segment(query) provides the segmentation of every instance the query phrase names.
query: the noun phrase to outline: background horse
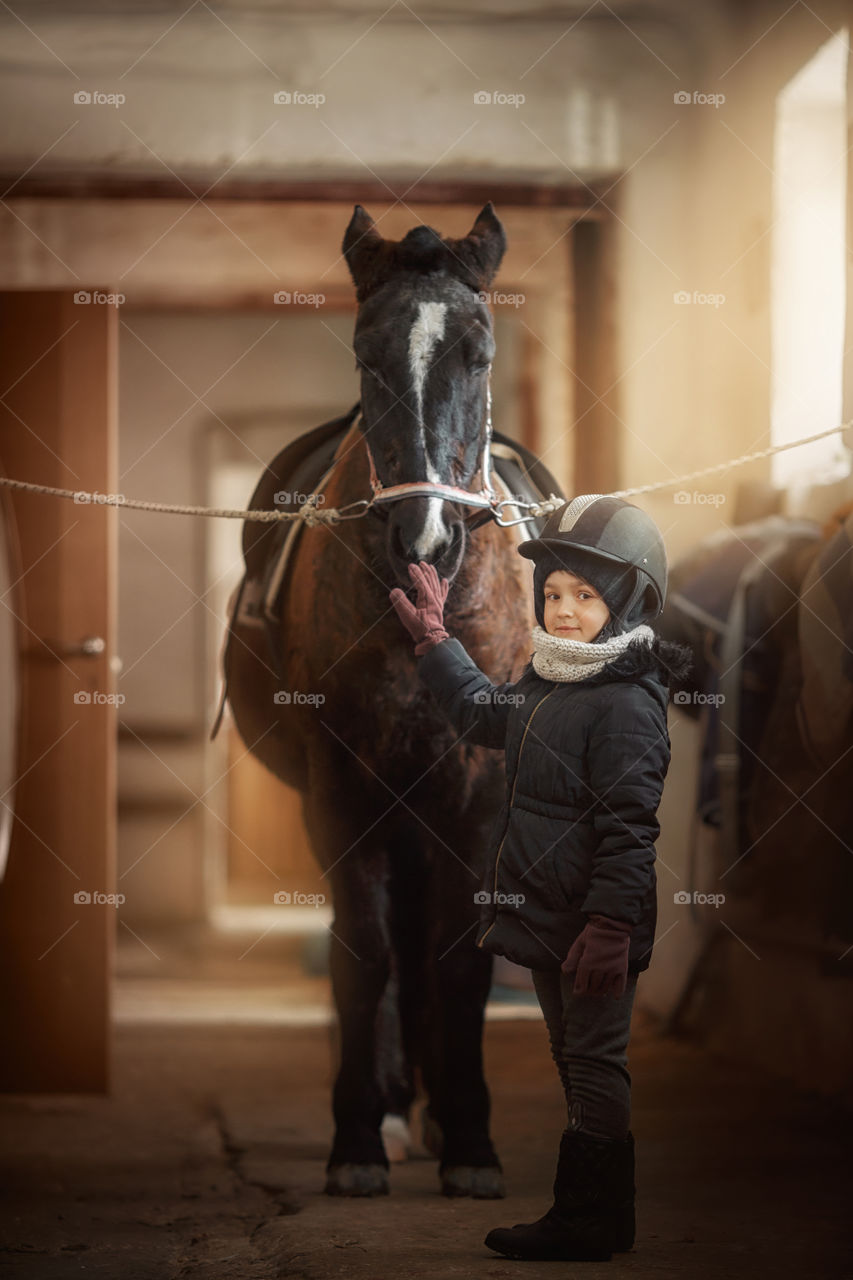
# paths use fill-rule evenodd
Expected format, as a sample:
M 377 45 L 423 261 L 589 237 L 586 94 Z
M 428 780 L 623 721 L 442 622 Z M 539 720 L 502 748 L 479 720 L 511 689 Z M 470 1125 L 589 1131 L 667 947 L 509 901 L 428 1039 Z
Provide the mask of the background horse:
M 417 676 L 413 645 L 388 601 L 392 586 L 411 590 L 408 564 L 425 559 L 452 583 L 446 605 L 447 627 L 496 683 L 517 677 L 527 655 L 533 618 L 529 567 L 513 550 L 522 535 L 451 499 L 486 476 L 490 370 L 495 350 L 490 312 L 478 295 L 488 288 L 506 249 L 504 229 L 488 203 L 464 239 L 444 239 L 428 226 L 415 227 L 399 242 L 384 239 L 367 213 L 357 205 L 342 244 L 359 302 L 353 347 L 361 377 L 361 406 L 339 422 L 332 470 L 324 484 L 325 506 L 339 508 L 385 489 L 394 501 L 376 501 L 362 517 L 300 530 L 272 620 L 273 658 L 264 628 L 252 624 L 251 607 L 237 608 L 226 649 L 226 681 L 233 717 L 246 746 L 284 782 L 300 790 L 311 844 L 333 892 L 330 971 L 340 1026 L 340 1064 L 333 1095 L 335 1134 L 326 1172 L 329 1194 L 370 1195 L 388 1192 L 388 1164 L 380 1129 L 385 1112 L 407 1114 L 420 1080 L 428 1100 L 429 1132 L 445 1195 L 502 1196 L 500 1165 L 489 1134 L 489 1100 L 482 1064 L 483 1011 L 490 985 L 491 957 L 474 945 L 481 866 L 505 784 L 502 755 L 458 736 Z M 262 579 L 287 526 L 244 524 L 245 583 Z M 298 441 L 260 481 L 250 505 L 270 507 L 272 494 L 305 452 Z

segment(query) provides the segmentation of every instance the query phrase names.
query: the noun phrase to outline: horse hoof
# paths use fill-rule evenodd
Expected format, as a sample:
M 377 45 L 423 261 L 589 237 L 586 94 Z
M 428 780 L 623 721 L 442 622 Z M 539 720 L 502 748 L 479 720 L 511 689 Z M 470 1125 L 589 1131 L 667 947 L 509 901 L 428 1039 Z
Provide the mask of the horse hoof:
M 325 1188 L 326 1194 L 351 1197 L 387 1195 L 390 1189 L 388 1173 L 384 1166 L 376 1164 L 361 1165 L 350 1163 L 334 1166 L 328 1170 Z
M 422 1142 L 427 1151 L 436 1158 L 440 1158 L 443 1150 L 443 1133 L 441 1127 L 429 1111 L 425 1109 L 422 1114 Z
M 506 1194 L 503 1178 L 499 1169 L 491 1166 L 450 1166 L 441 1173 L 442 1194 L 451 1197 L 468 1196 L 479 1199 L 495 1199 L 504 1198 Z
M 387 1114 L 383 1119 L 380 1131 L 387 1159 L 392 1163 L 401 1163 L 407 1161 L 411 1144 L 411 1134 L 406 1120 L 401 1115 Z

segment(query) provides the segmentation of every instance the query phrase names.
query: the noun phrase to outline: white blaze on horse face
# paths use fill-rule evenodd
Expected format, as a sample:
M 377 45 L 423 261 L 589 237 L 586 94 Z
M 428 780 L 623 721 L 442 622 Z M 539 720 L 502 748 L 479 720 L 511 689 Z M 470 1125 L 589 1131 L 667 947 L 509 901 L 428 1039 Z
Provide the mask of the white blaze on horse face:
M 423 389 L 433 349 L 444 336 L 447 304 L 439 302 L 420 302 L 418 314 L 411 328 L 409 340 L 409 361 L 413 388 L 417 402 L 419 424 L 423 430 Z
M 410 331 L 409 346 L 409 362 L 413 388 L 417 404 L 418 422 L 422 433 L 427 479 L 433 483 L 440 483 L 440 477 L 430 461 L 426 443 L 426 434 L 423 419 L 423 390 L 433 351 L 444 336 L 447 303 L 421 301 L 419 305 L 419 311 Z M 424 527 L 415 545 L 415 550 L 419 558 L 425 558 L 439 545 L 447 540 L 447 531 L 442 518 L 442 499 L 430 497 Z
M 413 546 L 418 560 L 427 559 L 439 547 L 448 542 L 448 534 L 442 518 L 442 498 L 428 498 L 427 515 L 420 533 Z

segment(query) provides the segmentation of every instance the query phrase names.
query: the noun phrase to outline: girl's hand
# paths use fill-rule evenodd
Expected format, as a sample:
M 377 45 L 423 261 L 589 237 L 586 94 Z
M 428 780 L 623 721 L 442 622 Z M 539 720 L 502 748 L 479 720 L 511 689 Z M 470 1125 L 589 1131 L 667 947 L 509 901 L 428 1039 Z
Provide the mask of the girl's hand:
M 577 969 L 573 990 L 575 994 L 611 995 L 618 997 L 624 993 L 627 983 L 628 955 L 632 925 L 603 915 L 591 914 L 586 926 L 572 945 L 560 969 L 567 974 Z
M 438 572 L 432 564 L 422 561 L 418 564 L 409 563 L 409 572 L 418 590 L 414 606 L 400 587 L 392 589 L 389 595 L 392 605 L 411 636 L 416 641 L 415 654 L 421 656 L 436 644 L 449 637 L 443 625 L 443 611 L 450 584 L 448 580 L 439 578 Z

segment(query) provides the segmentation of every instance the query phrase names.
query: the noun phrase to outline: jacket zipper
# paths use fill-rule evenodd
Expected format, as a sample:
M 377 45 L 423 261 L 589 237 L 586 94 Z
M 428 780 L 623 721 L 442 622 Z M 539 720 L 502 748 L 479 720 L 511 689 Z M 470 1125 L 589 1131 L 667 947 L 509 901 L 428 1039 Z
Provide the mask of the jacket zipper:
M 508 809 L 507 824 L 498 851 L 495 862 L 495 870 L 493 892 L 493 898 L 497 893 L 497 887 L 499 862 L 511 818 L 511 810 L 517 783 L 523 749 L 527 734 L 534 718 L 541 705 L 557 690 L 554 688 L 544 695 L 536 705 L 527 722 L 519 748 L 514 779 Z M 482 948 L 485 940 L 496 924 L 496 913 L 495 918 L 476 946 Z

